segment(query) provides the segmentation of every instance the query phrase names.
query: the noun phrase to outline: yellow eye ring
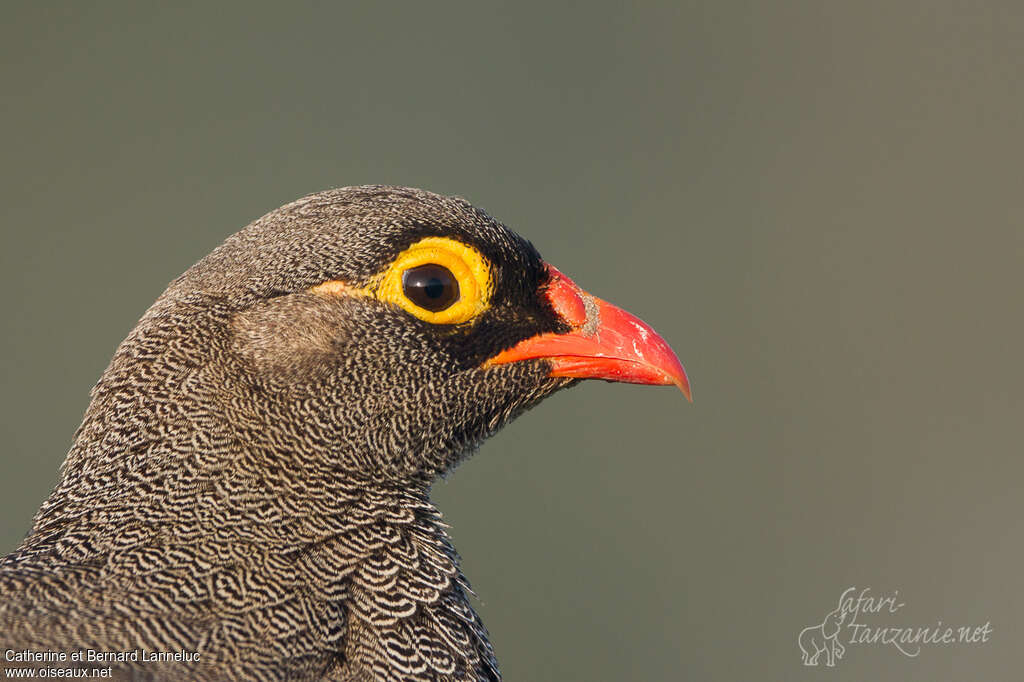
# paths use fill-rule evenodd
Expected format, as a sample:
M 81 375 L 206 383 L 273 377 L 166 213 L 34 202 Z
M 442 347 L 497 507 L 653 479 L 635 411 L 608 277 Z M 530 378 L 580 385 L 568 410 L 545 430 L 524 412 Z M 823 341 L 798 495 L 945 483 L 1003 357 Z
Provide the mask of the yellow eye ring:
M 393 303 L 420 319 L 435 324 L 459 324 L 474 318 L 489 307 L 491 288 L 490 273 L 487 261 L 477 250 L 451 239 L 439 237 L 427 237 L 417 242 L 397 256 L 388 269 L 369 288 L 377 299 Z M 439 265 L 451 272 L 458 284 L 458 299 L 445 309 L 434 312 L 421 307 L 408 298 L 404 290 L 403 279 L 407 271 L 425 265 Z

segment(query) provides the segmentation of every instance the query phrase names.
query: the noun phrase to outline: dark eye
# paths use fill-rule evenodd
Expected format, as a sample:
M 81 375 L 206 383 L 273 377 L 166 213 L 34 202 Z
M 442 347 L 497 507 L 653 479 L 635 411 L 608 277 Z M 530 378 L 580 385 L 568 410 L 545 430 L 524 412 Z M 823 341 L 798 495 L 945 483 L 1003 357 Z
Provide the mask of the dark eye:
M 460 292 L 458 282 L 450 270 L 442 266 L 434 264 L 427 264 L 406 270 L 403 274 L 403 292 L 415 305 L 432 312 L 438 312 L 444 310 L 459 300 Z

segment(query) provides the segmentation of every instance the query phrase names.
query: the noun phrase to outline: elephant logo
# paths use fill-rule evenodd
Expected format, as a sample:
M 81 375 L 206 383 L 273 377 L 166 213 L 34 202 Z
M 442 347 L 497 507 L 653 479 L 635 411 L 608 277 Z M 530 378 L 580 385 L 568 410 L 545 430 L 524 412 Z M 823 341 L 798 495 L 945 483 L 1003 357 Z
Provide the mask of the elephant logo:
M 838 607 L 828 614 L 820 624 L 806 628 L 799 633 L 798 644 L 802 653 L 802 661 L 805 666 L 818 666 L 821 653 L 825 653 L 825 666 L 834 667 L 837 659 L 842 658 L 845 652 L 845 647 L 837 640 L 847 613 Z

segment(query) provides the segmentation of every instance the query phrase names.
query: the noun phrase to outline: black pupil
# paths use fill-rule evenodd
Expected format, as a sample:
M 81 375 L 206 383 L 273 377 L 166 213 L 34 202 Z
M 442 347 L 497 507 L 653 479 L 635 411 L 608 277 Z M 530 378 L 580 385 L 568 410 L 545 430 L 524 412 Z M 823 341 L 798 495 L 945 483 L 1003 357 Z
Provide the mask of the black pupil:
M 432 312 L 438 312 L 446 309 L 459 299 L 459 285 L 453 274 L 445 267 L 435 264 L 427 264 L 406 270 L 403 274 L 403 291 L 408 298 L 418 306 Z

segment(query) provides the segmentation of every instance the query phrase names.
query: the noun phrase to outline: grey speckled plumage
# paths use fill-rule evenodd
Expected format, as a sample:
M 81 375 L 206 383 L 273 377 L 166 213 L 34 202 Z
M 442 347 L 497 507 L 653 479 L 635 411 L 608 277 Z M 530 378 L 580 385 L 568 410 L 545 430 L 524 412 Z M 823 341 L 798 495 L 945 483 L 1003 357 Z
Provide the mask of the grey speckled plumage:
M 54 491 L 42 506 L 24 543 L 0 562 L 0 649 L 199 651 L 200 664 L 138 664 L 148 676 L 192 679 L 500 680 L 486 630 L 471 607 L 456 554 L 429 496 L 431 482 L 509 420 L 573 379 L 549 378 L 542 362 L 517 362 L 481 371 L 480 361 L 539 331 L 557 331 L 560 323 L 535 296 L 546 273 L 532 246 L 465 201 L 411 189 L 375 186 L 342 189 L 311 195 L 266 215 L 232 237 L 169 286 L 119 348 L 96 388 Z M 493 307 L 469 329 L 436 330 L 393 306 L 368 298 L 330 298 L 307 291 L 328 279 L 364 285 L 404 248 L 426 235 L 447 235 L 474 245 L 496 265 Z
M 168 287 L 118 349 L 98 383 L 54 489 L 21 546 L 0 561 L 0 650 L 184 653 L 187 661 L 117 663 L 116 675 L 133 679 L 200 680 L 493 681 L 501 679 L 487 632 L 469 603 L 469 588 L 439 514 L 428 498 L 432 483 L 515 416 L 582 377 L 678 386 L 689 396 L 686 374 L 668 345 L 642 321 L 586 293 L 542 259 L 530 244 L 464 201 L 409 188 L 370 186 L 320 192 L 273 211 L 231 237 Z

